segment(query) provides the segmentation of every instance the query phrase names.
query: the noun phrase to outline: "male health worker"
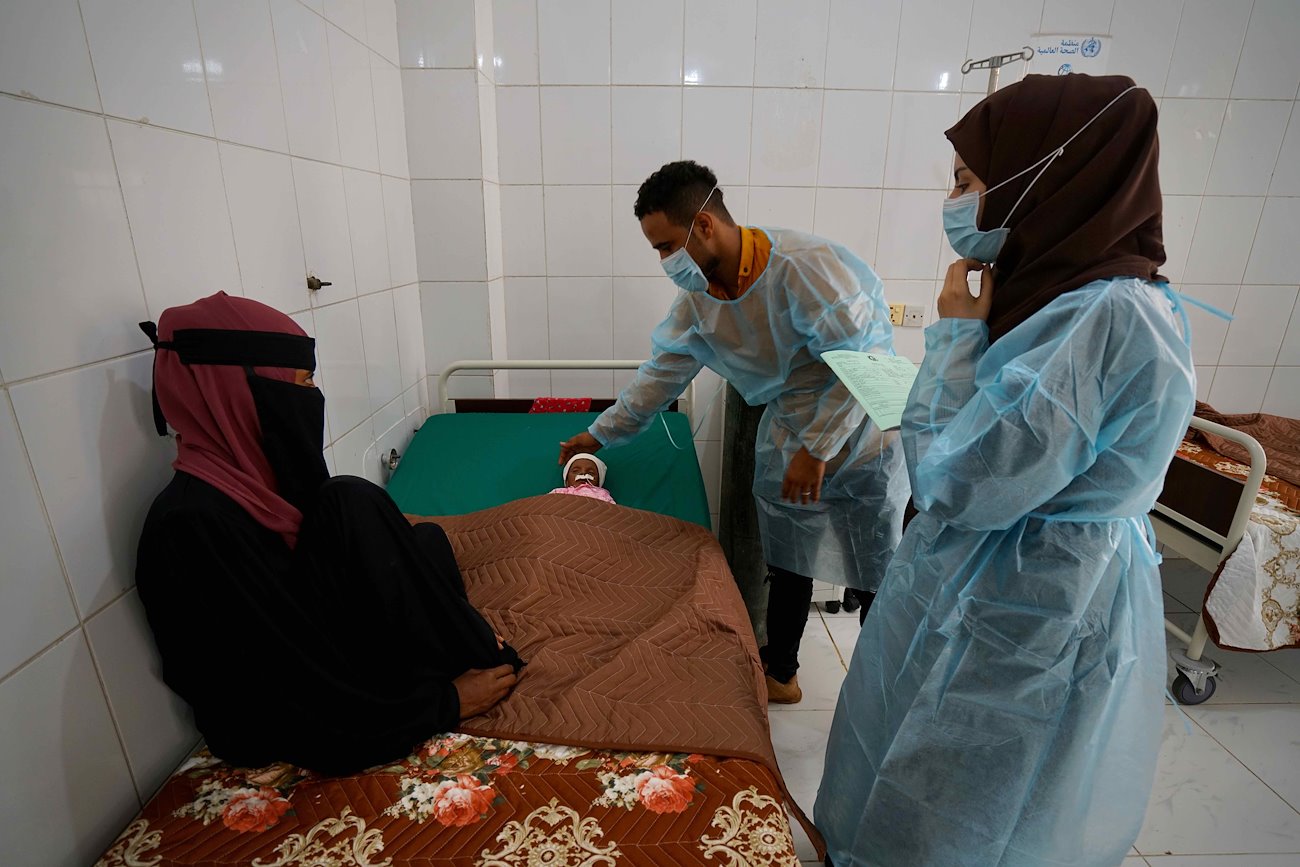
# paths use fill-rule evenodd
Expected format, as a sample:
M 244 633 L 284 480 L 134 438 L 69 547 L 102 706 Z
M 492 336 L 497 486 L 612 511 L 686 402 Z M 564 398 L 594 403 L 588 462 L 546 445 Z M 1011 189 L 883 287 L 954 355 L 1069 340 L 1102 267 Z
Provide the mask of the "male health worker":
M 867 609 L 899 539 L 909 489 L 898 432 L 881 432 L 821 358 L 831 349 L 893 354 L 892 329 L 880 279 L 865 262 L 838 244 L 797 231 L 738 226 L 728 211 L 714 173 L 691 160 L 665 164 L 642 184 L 633 210 L 646 238 L 660 256 L 665 272 L 681 290 L 652 336 L 652 354 L 617 400 L 587 430 L 563 444 L 561 459 L 623 442 L 647 428 L 706 366 L 728 381 L 751 406 L 766 405 L 757 438 L 753 489 L 770 581 L 766 645 L 762 650 L 770 702 L 796 703 L 803 697 L 796 677 L 799 644 L 808 616 L 814 578 L 853 588 Z

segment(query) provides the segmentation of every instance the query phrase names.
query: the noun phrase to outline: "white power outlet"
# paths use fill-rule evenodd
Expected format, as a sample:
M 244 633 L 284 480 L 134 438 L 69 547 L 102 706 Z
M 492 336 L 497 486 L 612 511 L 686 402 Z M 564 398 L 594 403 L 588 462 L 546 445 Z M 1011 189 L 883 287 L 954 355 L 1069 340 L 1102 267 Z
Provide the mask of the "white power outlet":
M 925 324 L 925 308 L 918 305 L 909 305 L 905 307 L 902 324 L 906 327 L 923 327 Z

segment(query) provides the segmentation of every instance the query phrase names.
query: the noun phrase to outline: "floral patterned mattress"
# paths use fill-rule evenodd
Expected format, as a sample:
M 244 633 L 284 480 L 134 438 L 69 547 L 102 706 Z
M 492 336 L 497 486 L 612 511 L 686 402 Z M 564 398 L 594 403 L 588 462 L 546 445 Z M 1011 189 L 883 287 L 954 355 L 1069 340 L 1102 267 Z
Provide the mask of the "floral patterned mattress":
M 1244 534 L 1236 550 L 1226 559 L 1208 587 L 1203 611 L 1211 638 L 1221 647 L 1240 650 L 1265 651 L 1300 646 L 1300 488 L 1274 476 L 1265 475 Z M 1201 442 L 1183 441 L 1178 450 L 1178 456 L 1227 476 L 1245 480 L 1250 468 L 1223 455 Z
M 697 755 L 611 752 L 453 734 L 431 740 L 402 762 L 349 777 L 320 777 L 283 765 L 254 770 L 232 768 L 200 749 L 182 765 L 100 860 L 97 867 L 166 867 L 170 865 L 253 865 L 257 867 L 387 867 L 391 865 L 477 865 L 487 867 L 601 867 L 617 865 L 715 865 L 733 867 L 798 864 L 779 783 L 765 766 L 754 761 Z

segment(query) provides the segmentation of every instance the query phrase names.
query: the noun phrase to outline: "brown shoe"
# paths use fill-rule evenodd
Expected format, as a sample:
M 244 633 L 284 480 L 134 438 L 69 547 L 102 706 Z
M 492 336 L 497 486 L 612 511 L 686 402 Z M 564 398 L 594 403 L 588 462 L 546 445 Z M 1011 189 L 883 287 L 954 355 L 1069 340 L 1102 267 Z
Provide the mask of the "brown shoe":
M 792 677 L 788 683 L 781 683 L 768 674 L 765 679 L 767 687 L 769 704 L 795 704 L 800 702 L 802 698 L 802 692 L 797 679 L 797 675 Z

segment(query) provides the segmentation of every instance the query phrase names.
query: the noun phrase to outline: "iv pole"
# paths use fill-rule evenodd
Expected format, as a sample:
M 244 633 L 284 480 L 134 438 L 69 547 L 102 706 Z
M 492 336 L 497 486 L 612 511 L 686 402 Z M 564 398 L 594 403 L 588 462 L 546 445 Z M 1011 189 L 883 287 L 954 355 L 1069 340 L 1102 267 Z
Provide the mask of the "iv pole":
M 1022 60 L 1028 63 L 1034 58 L 1034 51 L 1031 46 L 1026 46 L 1020 51 L 1015 53 L 992 56 L 978 61 L 967 58 L 960 70 L 964 75 L 978 69 L 989 69 L 989 76 L 987 95 L 993 94 L 998 88 L 1001 67 L 1017 60 Z

